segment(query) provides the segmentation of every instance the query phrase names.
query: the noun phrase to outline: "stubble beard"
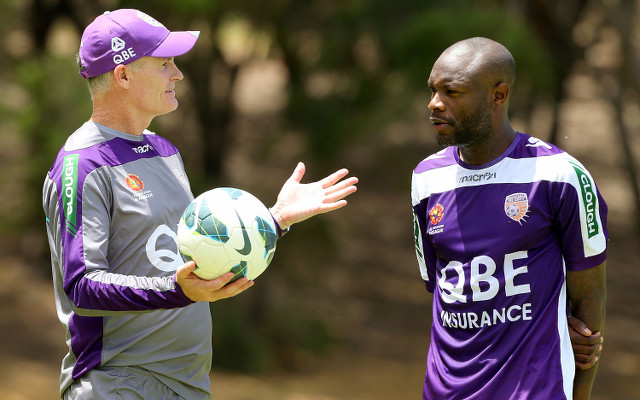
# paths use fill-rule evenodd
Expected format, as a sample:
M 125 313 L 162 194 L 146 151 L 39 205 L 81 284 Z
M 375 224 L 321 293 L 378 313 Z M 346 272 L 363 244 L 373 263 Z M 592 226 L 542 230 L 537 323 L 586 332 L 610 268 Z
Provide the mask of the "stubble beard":
M 483 147 L 489 142 L 491 135 L 491 118 L 489 113 L 479 111 L 466 118 L 461 118 L 459 123 L 456 127 L 454 134 L 446 135 L 436 134 L 436 140 L 439 145 L 443 147 L 455 146 L 462 147 L 474 147 L 476 148 Z

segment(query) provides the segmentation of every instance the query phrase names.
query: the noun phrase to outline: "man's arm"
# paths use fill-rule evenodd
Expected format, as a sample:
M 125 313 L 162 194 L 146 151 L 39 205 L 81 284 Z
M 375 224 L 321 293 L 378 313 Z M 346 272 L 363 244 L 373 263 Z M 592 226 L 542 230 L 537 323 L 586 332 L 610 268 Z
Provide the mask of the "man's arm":
M 588 329 L 592 332 L 599 332 L 602 338 L 604 335 L 604 331 L 606 296 L 606 262 L 595 267 L 581 271 L 569 271 L 567 274 L 567 287 L 570 304 L 571 314 L 585 323 Z M 593 367 L 588 369 L 576 369 L 576 373 L 574 381 L 574 400 L 586 400 L 590 399 L 591 391 L 597 370 L 598 362 L 596 361 Z

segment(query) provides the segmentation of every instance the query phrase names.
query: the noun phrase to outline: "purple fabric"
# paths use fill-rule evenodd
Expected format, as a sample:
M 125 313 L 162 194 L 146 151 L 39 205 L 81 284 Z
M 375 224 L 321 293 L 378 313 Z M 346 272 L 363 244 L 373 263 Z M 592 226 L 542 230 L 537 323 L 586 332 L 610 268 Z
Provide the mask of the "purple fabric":
M 427 193 L 413 200 L 417 226 L 420 232 L 418 252 L 424 254 L 427 289 L 434 293 L 431 340 L 428 356 L 423 399 L 442 400 L 467 399 L 564 399 L 560 328 L 566 320 L 566 309 L 564 289 L 565 275 L 563 265 L 572 272 L 600 265 L 606 258 L 606 250 L 588 256 L 584 225 L 579 212 L 583 200 L 577 184 L 574 160 L 560 149 L 519 133 L 509 149 L 488 165 L 467 165 L 460 160 L 455 147 L 448 148 L 420 163 L 414 172 L 414 193 Z M 528 171 L 518 174 L 519 164 L 535 168 L 545 165 L 545 157 L 556 157 L 553 165 L 564 166 L 559 172 L 547 168 L 543 179 L 525 180 L 534 174 Z M 600 235 L 606 236 L 606 204 L 593 184 L 593 192 L 599 203 Z M 525 199 L 524 216 L 509 216 L 506 205 Z M 423 189 L 432 185 L 443 190 Z M 509 168 L 504 168 L 502 161 L 508 162 Z

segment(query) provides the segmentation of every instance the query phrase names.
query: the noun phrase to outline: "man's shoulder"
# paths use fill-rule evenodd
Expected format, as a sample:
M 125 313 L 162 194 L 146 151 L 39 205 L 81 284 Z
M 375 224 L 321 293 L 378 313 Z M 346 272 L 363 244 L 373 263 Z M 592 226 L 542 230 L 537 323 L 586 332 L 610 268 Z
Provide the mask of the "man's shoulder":
M 423 160 L 418 164 L 414 170 L 414 174 L 420 174 L 432 170 L 445 167 L 452 165 L 457 164 L 454 154 L 455 154 L 455 148 L 451 146 L 431 155 Z
M 169 140 L 149 130 L 145 130 L 143 134 L 144 141 L 153 147 L 157 151 L 159 155 L 164 156 L 170 156 L 179 153 L 179 151 L 176 146 L 172 144 Z
M 542 157 L 558 155 L 568 155 L 565 151 L 557 146 L 530 135 L 522 133 L 519 133 L 519 140 L 510 157 L 513 158 L 519 158 Z
M 580 176 L 587 176 L 591 180 L 589 172 L 581 162 L 570 154 L 557 146 L 528 135 L 521 134 L 521 140 L 508 157 L 505 167 L 514 174 L 519 174 L 520 177 L 526 176 L 533 181 L 545 181 L 566 184 L 572 184 L 578 188 Z
M 97 125 L 89 121 L 87 121 L 68 137 L 63 147 L 63 152 L 77 152 L 105 142 L 108 140 L 101 132 Z
M 88 121 L 68 137 L 58 156 L 58 163 L 68 155 L 77 154 L 81 160 L 81 164 L 95 168 L 102 166 L 113 166 L 157 155 L 164 156 L 171 156 L 179 153 L 177 148 L 165 138 L 148 130 L 144 131 L 142 135 L 134 135 L 123 133 L 107 127 Z
M 92 150 L 95 146 L 105 142 L 105 138 L 101 136 L 99 131 L 92 122 L 87 121 L 69 136 L 67 138 L 65 142 L 60 149 L 49 171 L 49 176 L 58 176 L 61 170 L 72 168 L 77 170 L 80 162 L 79 160 L 81 154 L 84 161 L 88 154 L 92 154 Z
M 456 147 L 447 147 L 421 161 L 414 170 L 412 176 L 411 192 L 413 205 L 417 204 L 434 192 L 441 192 L 451 189 L 451 182 L 455 180 L 455 176 L 458 165 L 455 155 Z

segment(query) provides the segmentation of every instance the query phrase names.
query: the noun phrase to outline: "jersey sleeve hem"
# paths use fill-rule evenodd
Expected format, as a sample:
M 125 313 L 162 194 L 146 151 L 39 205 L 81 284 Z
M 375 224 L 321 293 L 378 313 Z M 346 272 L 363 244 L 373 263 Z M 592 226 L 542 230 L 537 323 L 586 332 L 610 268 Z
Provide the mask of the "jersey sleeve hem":
M 581 271 L 589 269 L 599 265 L 606 261 L 607 255 L 606 250 L 601 253 L 597 255 L 585 258 L 581 260 L 573 261 L 566 261 L 568 271 Z
M 177 295 L 182 297 L 186 303 L 186 305 L 192 304 L 196 302 L 192 300 L 184 293 L 184 292 L 180 285 L 178 284 L 176 275 L 172 275 L 174 276 L 172 278 L 174 283 L 176 292 Z

